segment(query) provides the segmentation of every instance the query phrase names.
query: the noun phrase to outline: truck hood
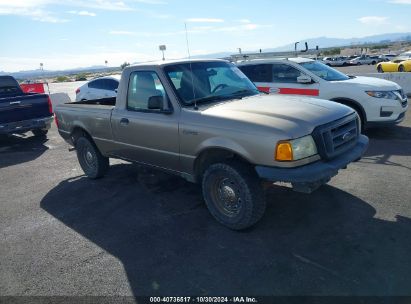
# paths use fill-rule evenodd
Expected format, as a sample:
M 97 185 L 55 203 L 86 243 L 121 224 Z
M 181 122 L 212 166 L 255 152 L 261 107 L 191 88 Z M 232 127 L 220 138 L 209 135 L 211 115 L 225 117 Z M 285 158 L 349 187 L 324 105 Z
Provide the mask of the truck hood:
M 304 97 L 269 95 L 259 95 L 215 105 L 201 110 L 202 115 L 211 118 L 221 118 L 217 125 L 221 126 L 225 120 L 227 123 L 226 127 L 252 132 L 253 131 L 260 132 L 264 130 L 270 134 L 274 132 L 290 139 L 304 136 L 311 133 L 315 127 L 328 123 L 346 116 L 353 112 L 351 108 L 329 101 Z
M 397 84 L 391 81 L 386 80 L 373 77 L 369 77 L 357 76 L 348 80 L 340 81 L 332 81 L 332 83 L 350 86 L 350 88 L 356 87 L 356 88 L 368 90 L 382 90 L 380 91 L 398 90 L 402 88 Z

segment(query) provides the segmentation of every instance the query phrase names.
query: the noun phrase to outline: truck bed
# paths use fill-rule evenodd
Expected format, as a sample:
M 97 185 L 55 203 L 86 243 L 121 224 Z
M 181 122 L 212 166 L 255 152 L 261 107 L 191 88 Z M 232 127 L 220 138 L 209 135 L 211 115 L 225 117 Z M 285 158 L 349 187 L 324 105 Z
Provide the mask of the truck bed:
M 103 98 L 105 99 L 100 99 L 66 103 L 56 107 L 56 116 L 58 121 L 60 134 L 66 139 L 67 139 L 74 126 L 81 124 L 90 134 L 99 146 L 100 140 L 112 140 L 111 123 L 111 115 L 115 102 L 116 98 Z

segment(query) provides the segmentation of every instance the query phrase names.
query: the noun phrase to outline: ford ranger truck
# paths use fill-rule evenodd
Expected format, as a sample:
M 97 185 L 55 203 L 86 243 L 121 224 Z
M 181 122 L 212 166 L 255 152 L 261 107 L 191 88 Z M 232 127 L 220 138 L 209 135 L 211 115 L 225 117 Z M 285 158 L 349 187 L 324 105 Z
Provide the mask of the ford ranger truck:
M 22 133 L 30 131 L 36 136 L 46 136 L 47 133 L 53 119 L 53 113 L 51 100 L 47 94 L 28 93 L 24 93 L 21 89 L 17 81 L 12 76 L 0 76 L 0 135 L 6 135 L 16 133 Z
M 369 138 L 360 134 L 358 115 L 349 107 L 328 101 L 303 97 L 279 96 L 261 94 L 253 83 L 233 64 L 222 60 L 183 60 L 141 64 L 128 67 L 123 71 L 117 97 L 85 101 L 59 105 L 55 110 L 60 135 L 75 148 L 80 165 L 89 178 L 95 179 L 103 176 L 109 167 L 109 158 L 117 158 L 156 168 L 182 177 L 191 182 L 201 183 L 203 196 L 210 213 L 222 224 L 232 229 L 239 230 L 252 226 L 263 216 L 266 206 L 263 181 L 288 183 L 294 190 L 309 193 L 328 181 L 351 162 L 359 160 L 367 148 Z

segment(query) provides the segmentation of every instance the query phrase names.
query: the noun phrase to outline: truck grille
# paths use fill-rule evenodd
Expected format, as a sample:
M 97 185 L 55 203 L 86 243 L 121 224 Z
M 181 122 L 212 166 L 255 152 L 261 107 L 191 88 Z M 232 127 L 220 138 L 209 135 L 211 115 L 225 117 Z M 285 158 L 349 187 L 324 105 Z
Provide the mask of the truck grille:
M 341 119 L 318 127 L 313 132 L 313 137 L 316 143 L 320 156 L 324 159 L 332 159 L 345 152 L 355 146 L 359 136 L 359 122 L 356 114 L 354 113 Z

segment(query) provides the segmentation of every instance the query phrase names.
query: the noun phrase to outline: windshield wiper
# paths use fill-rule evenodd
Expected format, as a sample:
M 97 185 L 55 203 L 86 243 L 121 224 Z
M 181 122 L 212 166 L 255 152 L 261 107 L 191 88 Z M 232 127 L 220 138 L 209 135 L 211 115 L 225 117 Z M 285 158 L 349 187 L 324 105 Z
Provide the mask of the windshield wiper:
M 235 92 L 229 95 L 232 96 L 238 97 L 238 95 L 243 95 L 245 96 L 241 96 L 241 98 L 249 96 L 251 96 L 251 93 L 259 94 L 260 91 L 255 91 L 247 89 L 242 89 L 244 90 L 240 90 Z M 245 93 L 250 93 L 250 95 L 249 95 Z
M 230 96 L 219 95 L 215 96 L 208 96 L 192 100 L 187 104 L 189 105 L 193 105 L 201 103 L 216 101 L 220 101 L 229 99 L 233 98 Z
M 240 90 L 228 95 L 213 95 L 200 98 L 189 101 L 191 102 L 187 105 L 193 105 L 201 103 L 219 101 L 234 99 L 243 99 L 241 98 L 248 96 L 252 96 L 250 95 L 244 95 L 245 93 L 249 93 L 253 92 L 253 91 L 245 89 L 244 90 Z

